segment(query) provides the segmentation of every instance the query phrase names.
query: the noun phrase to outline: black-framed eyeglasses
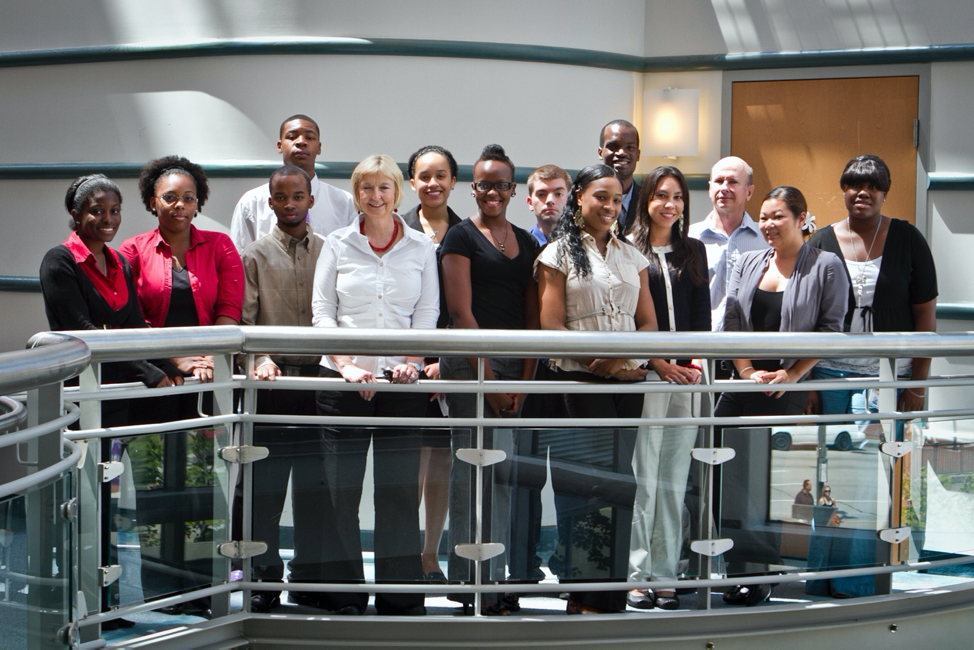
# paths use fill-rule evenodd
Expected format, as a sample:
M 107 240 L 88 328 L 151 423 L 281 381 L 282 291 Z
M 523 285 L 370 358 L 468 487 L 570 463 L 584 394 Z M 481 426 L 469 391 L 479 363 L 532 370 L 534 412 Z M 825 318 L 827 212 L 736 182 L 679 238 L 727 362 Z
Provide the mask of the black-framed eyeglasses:
M 190 195 L 179 196 L 172 193 L 167 193 L 156 197 L 168 205 L 174 205 L 181 200 L 186 205 L 194 205 L 197 201 L 197 197 Z
M 500 192 L 505 192 L 510 190 L 514 187 L 515 183 L 511 182 L 494 182 L 494 183 L 483 181 L 471 183 L 472 188 L 476 191 L 484 193 L 489 192 L 492 188 Z

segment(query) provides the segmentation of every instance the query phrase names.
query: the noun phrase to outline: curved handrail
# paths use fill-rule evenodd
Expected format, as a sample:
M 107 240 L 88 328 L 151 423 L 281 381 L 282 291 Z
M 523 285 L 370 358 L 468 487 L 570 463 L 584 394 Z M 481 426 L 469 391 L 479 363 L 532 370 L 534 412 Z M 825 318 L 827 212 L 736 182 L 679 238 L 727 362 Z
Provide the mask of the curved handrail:
M 26 419 L 26 409 L 22 403 L 16 400 L 6 396 L 0 396 L 0 408 L 6 408 L 7 412 L 0 416 L 0 436 L 4 432 L 17 429 L 23 424 Z
M 62 438 L 62 445 L 68 449 L 69 455 L 56 463 L 16 480 L 0 485 L 0 499 L 37 486 L 43 484 L 76 466 L 82 455 L 81 449 L 75 442 Z
M 89 364 L 91 357 L 85 342 L 76 337 L 59 333 L 48 333 L 44 336 L 42 348 L 0 353 L 0 395 L 28 390 L 67 379 L 78 374 Z

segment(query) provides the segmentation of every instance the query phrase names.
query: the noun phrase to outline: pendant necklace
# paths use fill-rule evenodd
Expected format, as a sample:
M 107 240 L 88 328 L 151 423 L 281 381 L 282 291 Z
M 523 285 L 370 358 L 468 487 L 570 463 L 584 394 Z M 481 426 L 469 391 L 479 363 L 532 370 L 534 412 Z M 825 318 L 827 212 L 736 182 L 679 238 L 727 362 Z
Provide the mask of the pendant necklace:
M 878 235 L 882 222 L 882 216 L 880 215 L 872 240 L 869 247 L 866 251 L 865 259 L 861 264 L 858 257 L 858 253 L 852 233 L 850 219 L 847 215 L 847 227 L 849 231 L 850 244 L 852 245 L 856 264 L 859 272 L 853 281 L 856 288 L 856 307 L 861 309 L 861 302 L 864 289 L 867 280 L 865 269 L 869 262 L 872 249 Z
M 505 222 L 505 237 L 503 242 L 500 242 L 494 235 L 492 230 L 487 226 L 488 231 L 495 243 L 499 248 L 500 252 L 505 253 L 506 247 L 506 242 L 510 234 L 510 230 L 506 227 L 507 225 Z

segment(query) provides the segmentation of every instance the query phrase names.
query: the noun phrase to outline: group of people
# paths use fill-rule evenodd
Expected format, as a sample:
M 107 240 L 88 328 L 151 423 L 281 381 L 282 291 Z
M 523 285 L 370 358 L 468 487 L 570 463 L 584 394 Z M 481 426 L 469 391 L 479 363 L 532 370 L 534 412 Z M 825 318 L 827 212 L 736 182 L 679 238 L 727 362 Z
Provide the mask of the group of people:
M 657 167 L 638 185 L 632 176 L 639 158 L 639 134 L 631 123 L 616 119 L 600 131 L 598 162 L 574 177 L 555 165 L 541 166 L 529 176 L 527 202 L 538 222 L 529 232 L 510 223 L 507 210 L 516 193 L 515 166 L 500 145 L 487 145 L 472 169 L 476 213 L 463 220 L 447 206 L 458 177 L 458 162 L 441 146 L 422 147 L 408 159 L 407 176 L 420 204 L 400 214 L 406 179 L 389 155 L 369 155 L 353 171 L 351 195 L 318 180 L 314 166 L 321 149 L 319 125 L 303 114 L 283 121 L 277 146 L 285 165 L 239 200 L 228 235 L 197 229 L 192 222 L 209 195 L 201 167 L 175 155 L 148 162 L 138 182 L 144 204 L 159 226 L 110 249 L 121 218 L 121 191 L 98 173 L 76 179 L 65 197 L 74 232 L 41 263 L 41 283 L 52 330 L 228 324 L 406 329 L 465 328 L 612 331 L 813 331 L 932 330 L 937 285 L 929 250 L 914 227 L 879 212 L 891 182 L 884 162 L 872 155 L 850 160 L 840 182 L 850 217 L 805 241 L 811 221 L 801 191 L 784 185 L 767 192 L 757 223 L 743 209 L 754 189 L 751 169 L 737 157 L 717 162 L 709 180 L 713 210 L 703 222 L 690 225 L 688 183 L 677 167 Z M 474 428 L 450 425 L 456 417 L 684 418 L 700 412 L 690 392 L 644 393 L 621 387 L 642 380 L 696 385 L 704 378 L 700 360 L 656 358 L 485 358 L 484 379 L 525 382 L 523 391 L 485 393 L 483 414 L 473 393 L 439 395 L 375 389 L 381 379 L 399 385 L 423 379 L 475 379 L 479 360 L 462 357 L 257 355 L 245 371 L 269 384 L 281 376 L 331 378 L 325 390 L 258 390 L 258 414 L 393 417 L 390 427 L 254 425 L 254 438 L 271 456 L 255 464 L 253 538 L 268 542 L 268 552 L 253 559 L 255 579 L 280 583 L 284 574 L 277 533 L 289 479 L 296 527 L 288 581 L 361 583 L 365 578 L 358 516 L 368 451 L 372 447 L 375 502 L 374 558 L 376 582 L 471 582 L 474 563 L 453 550 L 476 541 L 476 471 L 454 455 L 475 445 Z M 507 460 L 484 468 L 483 540 L 504 542 L 506 554 L 482 563 L 484 581 L 541 580 L 539 469 L 549 463 L 557 510 L 558 544 L 548 566 L 570 589 L 567 613 L 618 612 L 626 607 L 676 609 L 680 602 L 674 590 L 584 591 L 585 581 L 675 580 L 683 537 L 683 503 L 697 426 L 514 428 L 486 427 L 484 445 L 507 452 Z M 804 392 L 779 390 L 772 385 L 798 382 L 820 367 L 816 359 L 733 360 L 733 376 L 769 386 L 768 392 L 726 392 L 716 406 L 717 415 L 802 413 L 811 401 Z M 162 387 L 213 379 L 213 358 L 198 356 L 108 364 L 103 378 Z M 368 593 L 294 591 L 289 600 L 346 616 L 365 613 Z M 422 593 L 379 593 L 374 605 L 380 615 L 420 615 L 426 612 Z M 601 385 L 599 393 L 531 394 L 529 382 L 536 378 Z M 487 614 L 508 614 L 520 608 L 515 594 L 487 594 L 482 603 Z M 253 591 L 250 609 L 267 612 L 279 603 L 280 590 Z M 825 377 L 874 373 L 873 366 L 833 361 Z M 743 586 L 724 595 L 727 601 L 753 605 L 767 595 Z M 145 413 L 115 406 L 105 425 L 144 421 Z M 445 575 L 439 563 L 439 545 L 449 512 L 449 563 Z M 828 392 L 818 401 L 825 412 L 843 412 L 842 396 Z M 407 424 L 411 417 L 442 417 L 444 425 L 420 430 Z M 920 408 L 923 392 L 910 390 L 901 398 L 904 410 Z M 930 361 L 917 358 L 904 372 L 922 380 Z M 419 503 L 425 503 L 425 531 L 420 532 Z

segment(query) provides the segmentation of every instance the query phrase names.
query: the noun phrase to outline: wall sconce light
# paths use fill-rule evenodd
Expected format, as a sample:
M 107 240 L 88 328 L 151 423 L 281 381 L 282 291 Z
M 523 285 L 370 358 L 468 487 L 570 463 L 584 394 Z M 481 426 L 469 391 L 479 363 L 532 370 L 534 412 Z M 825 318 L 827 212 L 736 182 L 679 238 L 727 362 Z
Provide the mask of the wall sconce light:
M 674 159 L 678 156 L 697 156 L 699 152 L 698 138 L 699 126 L 699 90 L 691 89 L 677 89 L 666 87 L 661 90 L 648 90 L 644 92 L 643 103 L 643 141 L 641 146 L 643 155 L 660 156 L 669 159 Z

